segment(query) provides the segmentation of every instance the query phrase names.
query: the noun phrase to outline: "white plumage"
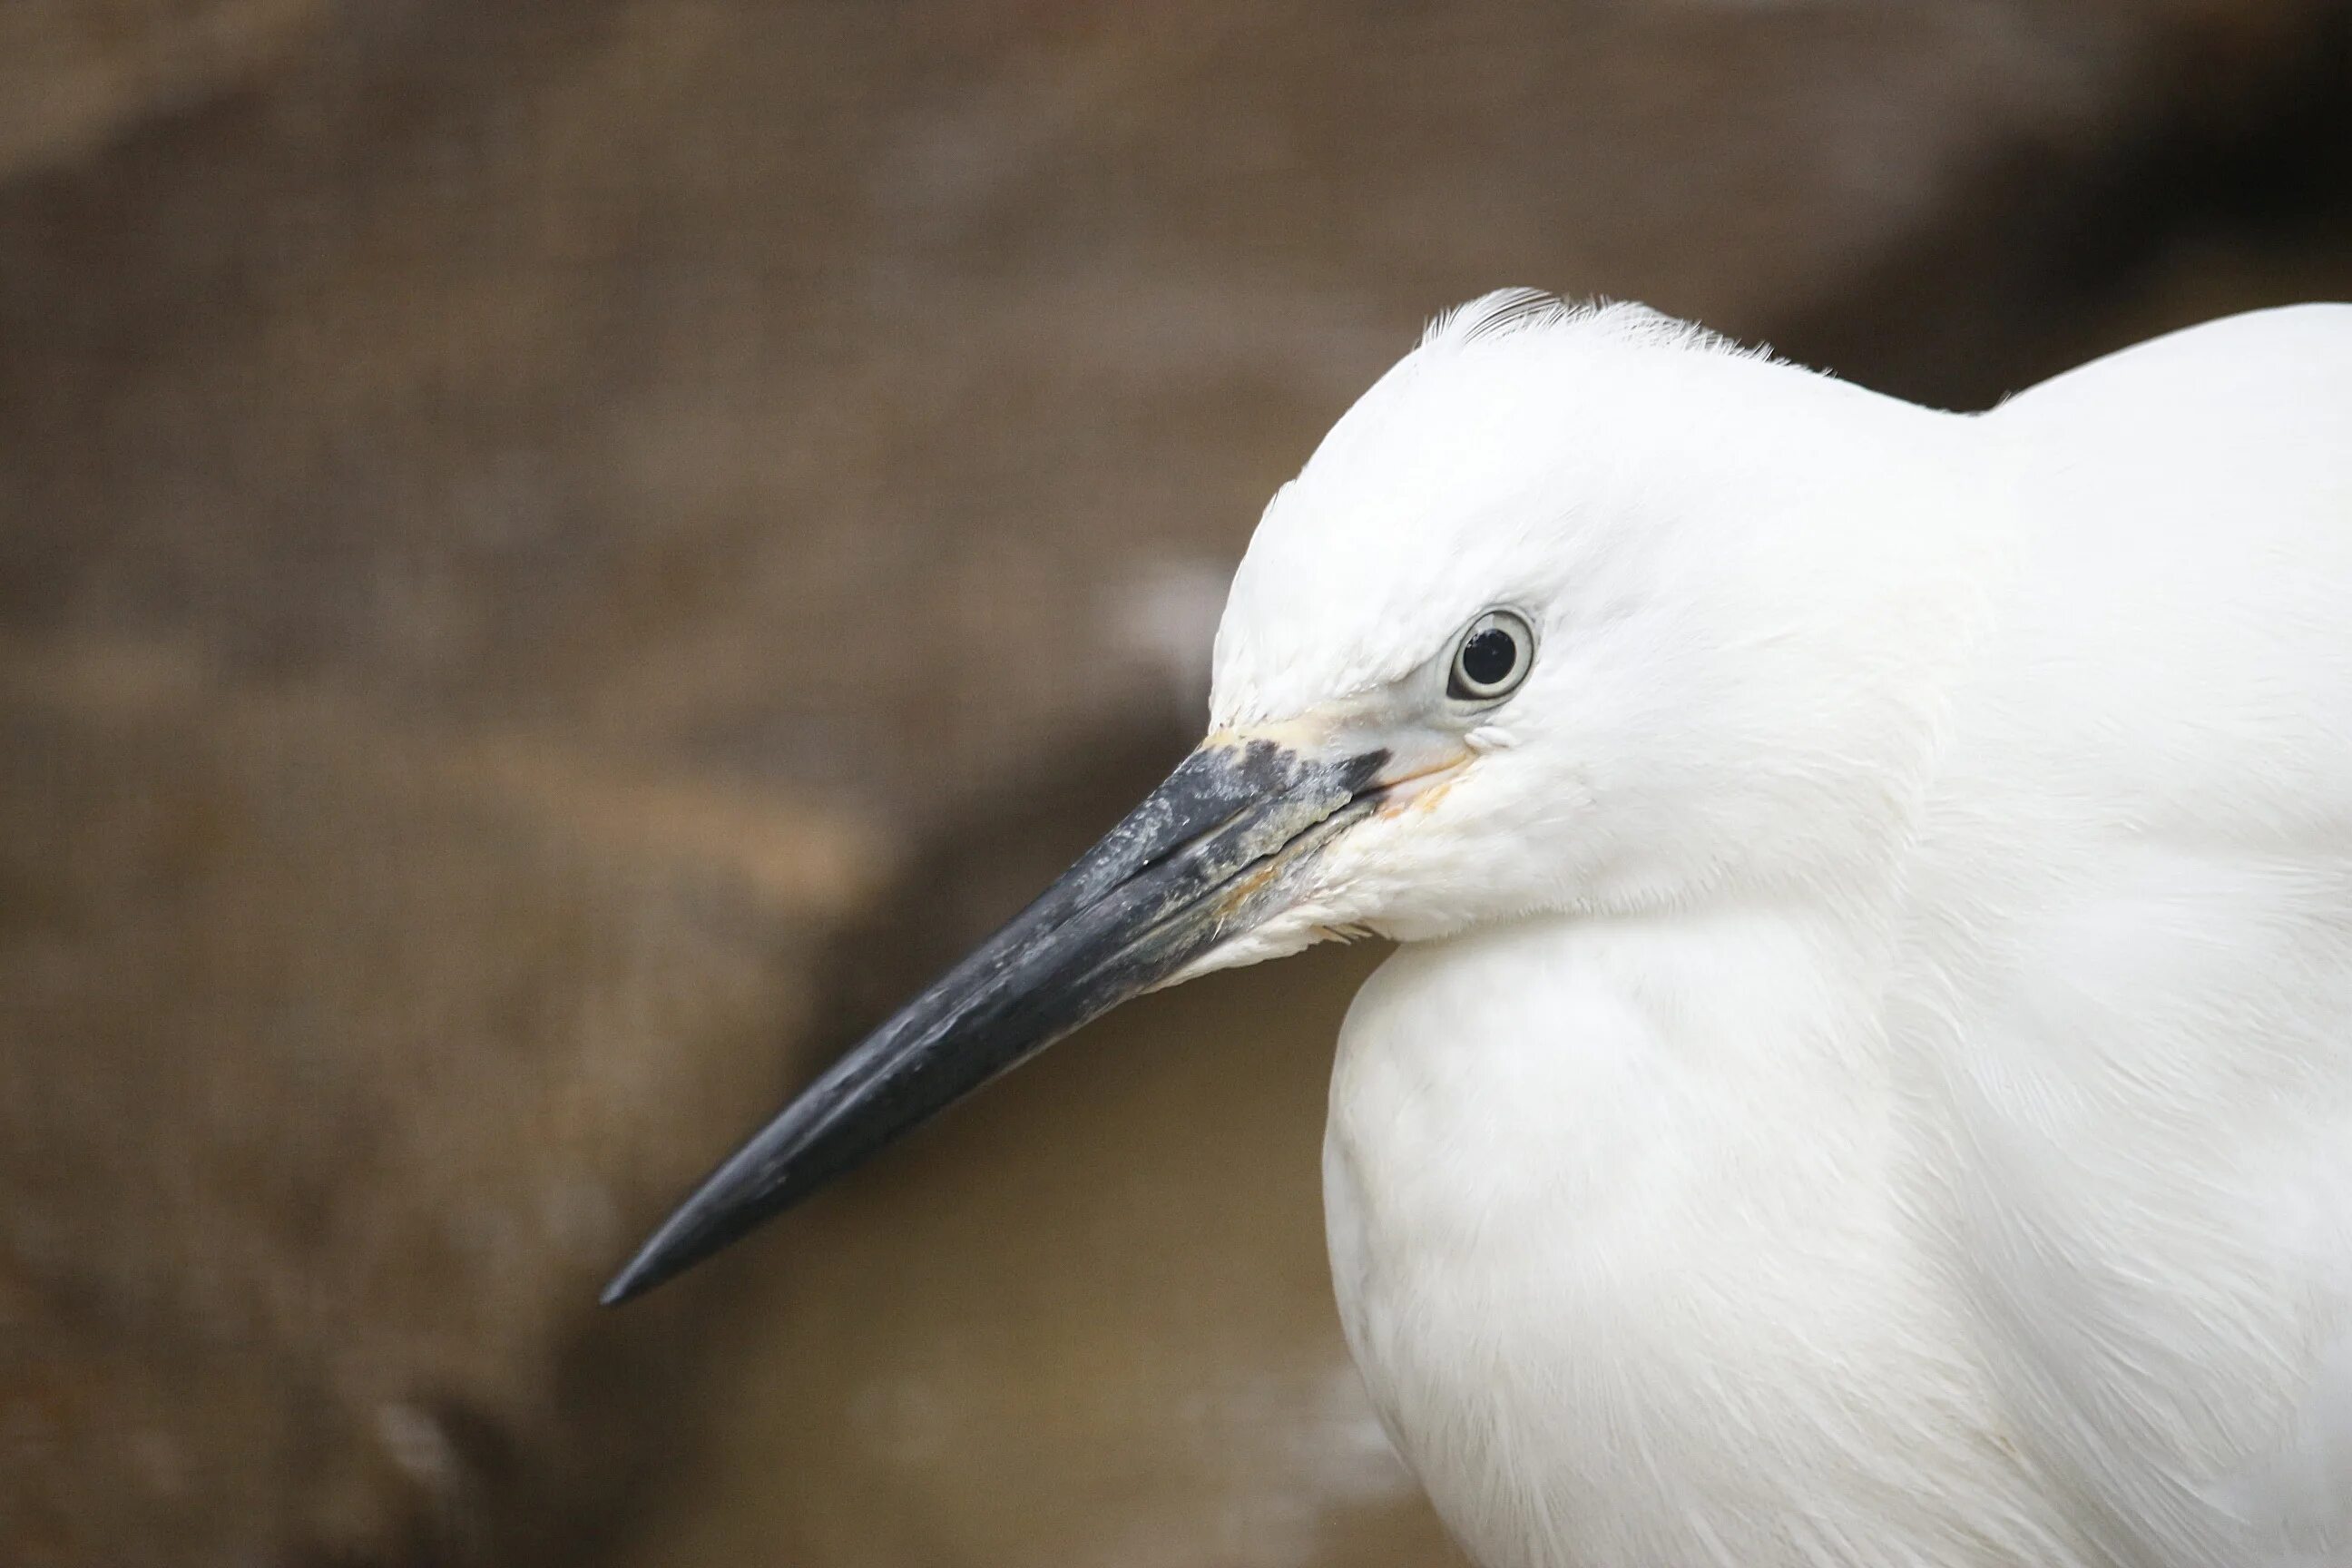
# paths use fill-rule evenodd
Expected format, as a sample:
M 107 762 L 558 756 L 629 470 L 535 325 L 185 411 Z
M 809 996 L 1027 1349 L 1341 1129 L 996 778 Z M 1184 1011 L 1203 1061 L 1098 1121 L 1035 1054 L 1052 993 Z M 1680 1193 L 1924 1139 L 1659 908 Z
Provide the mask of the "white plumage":
M 1220 730 L 1297 735 L 1385 722 L 1390 751 L 1428 766 L 1303 870 L 1289 907 L 1193 963 L 1197 973 L 1365 927 L 1405 941 L 1359 996 L 1341 1037 L 1325 1157 L 1332 1268 L 1348 1337 L 1390 1430 L 1454 1531 L 1484 1567 L 2277 1568 L 2352 1563 L 2352 307 L 2303 307 L 2218 321 L 2093 363 L 1973 417 L 1932 412 L 1757 356 L 1629 307 L 1583 311 L 1506 294 L 1457 311 L 1363 398 L 1271 506 L 1236 579 L 1218 642 L 1213 709 Z M 1526 685 L 1463 729 L 1413 740 L 1399 698 L 1473 617 L 1496 605 L 1525 614 L 1538 639 Z

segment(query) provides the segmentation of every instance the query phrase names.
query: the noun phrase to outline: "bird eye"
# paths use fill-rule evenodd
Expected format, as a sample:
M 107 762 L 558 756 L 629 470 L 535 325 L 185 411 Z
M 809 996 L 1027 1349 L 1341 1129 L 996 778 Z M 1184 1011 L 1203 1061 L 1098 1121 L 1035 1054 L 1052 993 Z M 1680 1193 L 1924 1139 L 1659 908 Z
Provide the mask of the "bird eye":
M 1520 616 L 1507 610 L 1493 610 L 1480 616 L 1465 632 L 1455 650 L 1449 675 L 1447 695 L 1457 701 L 1490 702 L 1509 694 L 1523 681 L 1532 663 L 1534 642 L 1532 629 Z

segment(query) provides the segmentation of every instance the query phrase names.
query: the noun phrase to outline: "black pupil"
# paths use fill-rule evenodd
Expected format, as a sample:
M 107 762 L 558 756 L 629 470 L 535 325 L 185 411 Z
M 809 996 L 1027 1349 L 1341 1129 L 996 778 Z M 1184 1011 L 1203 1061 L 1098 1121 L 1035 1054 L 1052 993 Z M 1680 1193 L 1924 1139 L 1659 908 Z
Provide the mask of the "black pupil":
M 1460 662 L 1461 670 L 1467 680 L 1479 687 L 1493 687 L 1509 677 L 1517 662 L 1517 652 L 1516 640 L 1506 631 L 1490 627 L 1473 636 L 1464 647 Z

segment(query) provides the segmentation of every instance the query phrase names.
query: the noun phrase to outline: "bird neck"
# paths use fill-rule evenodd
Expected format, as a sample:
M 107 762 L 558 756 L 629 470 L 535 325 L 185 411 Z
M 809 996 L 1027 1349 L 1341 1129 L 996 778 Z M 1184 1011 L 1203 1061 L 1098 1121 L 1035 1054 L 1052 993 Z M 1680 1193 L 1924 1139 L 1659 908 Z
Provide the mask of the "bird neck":
M 1401 1228 L 1444 1245 L 1480 1232 L 1498 1213 L 1550 1214 L 1615 1268 L 1644 1253 L 1678 1216 L 1712 1231 L 1731 1212 L 1769 1232 L 1836 1223 L 1857 1192 L 1882 1192 L 1891 1088 L 1875 1016 L 1885 957 L 1864 922 L 1797 908 L 1530 920 L 1400 950 L 1367 984 L 1348 1018 L 1332 1092 L 1332 1152 L 1357 1156 L 1364 1195 Z

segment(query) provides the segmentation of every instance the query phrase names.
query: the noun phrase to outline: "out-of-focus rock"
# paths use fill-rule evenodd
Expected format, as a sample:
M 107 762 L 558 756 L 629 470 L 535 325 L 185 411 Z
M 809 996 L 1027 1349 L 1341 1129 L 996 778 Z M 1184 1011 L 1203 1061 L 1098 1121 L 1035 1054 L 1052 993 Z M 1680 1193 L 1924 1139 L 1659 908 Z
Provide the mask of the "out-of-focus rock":
M 565 1403 L 560 1352 L 641 1213 L 692 1173 L 700 1139 L 777 1093 L 775 1042 L 806 1029 L 814 944 L 872 894 L 880 867 L 858 822 L 706 782 L 635 778 L 514 736 L 404 731 L 356 717 L 329 693 L 229 693 L 184 655 L 118 647 L 12 654 L 0 683 L 0 1530 L 12 1564 L 379 1560 L 414 1547 L 434 1561 L 467 1560 L 503 1526 L 493 1504 Z
M 10 0 L 0 11 L 0 178 L 87 153 L 146 120 L 187 110 L 215 95 L 249 85 L 283 63 L 326 19 L 332 8 L 323 0 Z
M 37 137 L 1 61 L 0 434 L 0 1558 L 31 1563 L 578 1561 L 599 1541 L 629 1562 L 1427 1562 L 1433 1528 L 1376 1443 L 1330 1322 L 1313 1206 L 1317 1103 L 1347 963 L 1216 983 L 1115 1019 L 740 1254 L 613 1320 L 590 1313 L 595 1279 L 688 1177 L 902 986 L 1013 907 L 1183 743 L 1223 580 L 1264 498 L 1431 310 L 1506 282 L 1634 297 L 1935 398 L 1984 398 L 2117 334 L 2348 277 L 2338 241 L 2205 279 L 2168 179 L 2260 167 L 2288 107 L 2342 103 L 2326 4 L 2048 4 L 1342 7 L 588 0 L 155 8 L 265 43 L 172 59 L 191 88 L 121 94 Z M 146 15 L 56 4 L 21 16 Z

